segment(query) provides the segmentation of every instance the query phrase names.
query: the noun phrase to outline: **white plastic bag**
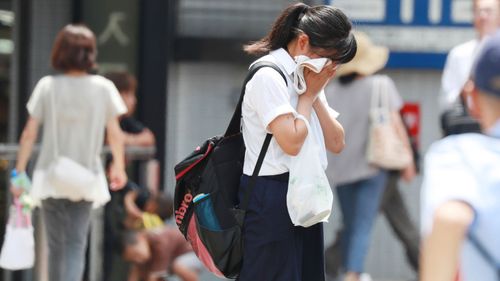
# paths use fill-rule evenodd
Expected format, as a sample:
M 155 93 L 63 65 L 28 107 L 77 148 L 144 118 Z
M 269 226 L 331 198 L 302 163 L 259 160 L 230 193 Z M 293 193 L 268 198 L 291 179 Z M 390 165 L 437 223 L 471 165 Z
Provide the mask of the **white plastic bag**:
M 98 178 L 96 174 L 77 162 L 67 157 L 59 156 L 49 167 L 47 175 L 47 179 L 54 189 L 57 190 L 58 194 L 63 195 L 67 198 L 74 199 L 84 198 L 87 193 L 90 192 L 92 186 L 98 183 Z
M 19 270 L 32 268 L 35 260 L 35 244 L 34 240 L 33 227 L 30 218 L 30 214 L 23 213 L 21 205 L 17 202 L 11 209 L 12 210 L 9 216 L 9 222 L 6 227 L 6 231 L 2 248 L 0 255 L 0 267 L 9 270 Z
M 326 175 L 321 164 L 319 156 L 319 147 L 316 143 L 312 135 L 309 123 L 304 117 L 300 116 L 306 123 L 309 133 L 298 155 L 291 158 L 289 170 L 290 175 L 287 196 L 287 207 L 292 223 L 296 226 L 308 227 L 320 222 L 327 222 L 331 212 L 333 200 L 333 195 Z

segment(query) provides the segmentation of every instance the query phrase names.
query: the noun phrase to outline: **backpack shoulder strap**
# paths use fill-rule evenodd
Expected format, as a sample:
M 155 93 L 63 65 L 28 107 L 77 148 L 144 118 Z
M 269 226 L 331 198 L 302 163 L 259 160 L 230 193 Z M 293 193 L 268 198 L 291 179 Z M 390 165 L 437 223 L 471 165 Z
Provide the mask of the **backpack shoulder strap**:
M 285 76 L 279 67 L 275 64 L 271 62 L 266 61 L 262 61 L 256 63 L 252 65 L 244 81 L 241 92 L 240 98 L 233 115 L 230 123 L 224 136 L 230 136 L 236 134 L 240 132 L 242 110 L 242 105 L 247 83 L 260 68 L 265 67 L 270 67 L 277 71 L 282 77 L 285 81 L 286 84 L 288 84 Z M 240 203 L 239 208 L 244 211 L 239 223 L 242 224 L 243 222 L 245 211 L 248 206 L 250 197 L 257 180 L 258 174 L 263 163 L 264 158 L 271 141 L 272 135 L 268 133 L 261 148 L 257 161 L 246 191 L 241 202 Z
M 287 80 L 284 74 L 281 70 L 275 63 L 267 61 L 261 61 L 256 63 L 251 66 L 247 75 L 243 83 L 239 100 L 232 117 L 228 127 L 224 135 L 225 136 L 230 136 L 236 134 L 240 132 L 241 124 L 242 109 L 242 105 L 245 93 L 246 85 L 253 77 L 256 72 L 260 69 L 264 67 L 269 67 L 275 70 L 281 75 L 287 85 Z

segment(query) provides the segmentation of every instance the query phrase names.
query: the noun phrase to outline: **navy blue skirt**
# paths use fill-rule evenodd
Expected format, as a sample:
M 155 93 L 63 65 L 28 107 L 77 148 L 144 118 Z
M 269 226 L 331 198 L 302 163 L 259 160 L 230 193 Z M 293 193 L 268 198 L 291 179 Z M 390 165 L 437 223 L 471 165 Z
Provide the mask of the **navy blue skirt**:
M 288 185 L 288 178 L 287 174 L 277 176 L 259 177 L 252 193 L 244 223 L 244 254 L 242 270 L 237 280 L 244 281 L 325 281 L 323 227 L 322 223 L 306 228 L 293 226 L 288 213 L 286 203 L 286 197 Z M 245 175 L 241 179 L 241 186 L 239 195 L 241 200 L 250 177 Z

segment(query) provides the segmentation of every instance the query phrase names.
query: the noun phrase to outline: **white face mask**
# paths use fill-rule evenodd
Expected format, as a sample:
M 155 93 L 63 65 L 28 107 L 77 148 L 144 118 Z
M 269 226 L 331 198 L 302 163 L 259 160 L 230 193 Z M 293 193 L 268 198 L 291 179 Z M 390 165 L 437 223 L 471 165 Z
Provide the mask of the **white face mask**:
M 328 62 L 330 60 L 327 58 L 319 58 L 311 59 L 304 55 L 295 56 L 295 60 L 297 64 L 296 69 L 294 72 L 293 83 L 295 91 L 300 95 L 304 93 L 308 89 L 305 81 L 303 72 L 305 67 L 309 68 L 316 73 L 319 73 Z

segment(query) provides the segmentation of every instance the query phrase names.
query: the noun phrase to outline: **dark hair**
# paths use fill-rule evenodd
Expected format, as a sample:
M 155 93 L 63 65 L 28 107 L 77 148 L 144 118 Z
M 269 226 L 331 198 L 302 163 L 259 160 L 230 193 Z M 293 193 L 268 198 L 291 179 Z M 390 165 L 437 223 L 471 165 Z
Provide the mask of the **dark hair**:
M 78 70 L 90 72 L 92 70 L 96 67 L 96 58 L 97 52 L 95 35 L 90 29 L 83 25 L 68 24 L 57 35 L 52 49 L 51 58 L 51 63 L 53 68 L 60 71 Z
M 127 72 L 123 71 L 124 72 L 110 72 L 105 74 L 104 76 L 108 79 L 112 81 L 115 85 L 119 92 L 134 91 L 136 90 L 137 85 L 137 81 L 135 77 L 131 74 Z
M 281 48 L 286 48 L 288 44 L 302 32 L 309 37 L 309 43 L 312 48 L 319 48 L 327 50 L 335 50 L 335 53 L 330 57 L 334 62 L 345 63 L 352 60 L 356 52 L 356 42 L 352 31 L 352 24 L 345 14 L 338 8 L 331 6 L 322 5 L 311 7 L 302 3 L 297 3 L 286 8 L 277 19 L 274 23 L 271 30 L 265 37 L 260 40 L 244 46 L 244 50 L 248 53 L 254 55 L 260 55 L 268 53 L 269 51 Z

